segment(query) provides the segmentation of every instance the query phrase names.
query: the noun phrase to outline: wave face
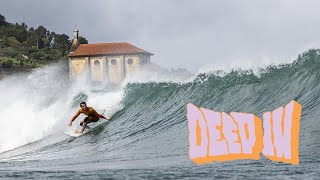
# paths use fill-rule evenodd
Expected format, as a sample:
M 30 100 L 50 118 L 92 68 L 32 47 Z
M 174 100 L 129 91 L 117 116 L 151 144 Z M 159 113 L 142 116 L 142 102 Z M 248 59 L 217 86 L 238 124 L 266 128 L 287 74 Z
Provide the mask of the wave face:
M 252 70 L 243 71 L 239 70 L 226 73 L 219 72 L 198 74 L 193 80 L 186 82 L 132 82 L 124 84 L 121 88 L 110 87 L 106 84 L 92 85 L 82 76 L 76 81 L 70 83 L 60 65 L 52 66 L 36 70 L 26 78 L 11 78 L 0 81 L 1 95 L 0 103 L 2 128 L 0 132 L 0 165 L 1 177 L 29 177 L 46 178 L 50 177 L 73 178 L 97 178 L 101 177 L 120 178 L 202 178 L 271 178 L 311 178 L 320 176 L 320 150 L 320 125 L 319 121 L 320 111 L 320 50 L 311 50 L 301 55 L 291 64 L 272 66 L 259 70 L 259 74 L 255 74 Z M 300 128 L 300 165 L 296 166 L 269 161 L 262 155 L 260 161 L 242 160 L 214 163 L 199 166 L 194 164 L 188 157 L 188 124 L 186 118 L 186 103 L 191 102 L 198 106 L 225 112 L 248 112 L 253 113 L 262 119 L 263 112 L 270 111 L 286 104 L 293 99 L 303 106 Z M 85 99 L 89 105 L 108 116 L 113 116 L 112 120 L 105 125 L 86 135 L 79 138 L 66 137 L 63 133 L 69 120 L 78 109 L 78 103 Z M 75 124 L 81 120 L 80 116 Z

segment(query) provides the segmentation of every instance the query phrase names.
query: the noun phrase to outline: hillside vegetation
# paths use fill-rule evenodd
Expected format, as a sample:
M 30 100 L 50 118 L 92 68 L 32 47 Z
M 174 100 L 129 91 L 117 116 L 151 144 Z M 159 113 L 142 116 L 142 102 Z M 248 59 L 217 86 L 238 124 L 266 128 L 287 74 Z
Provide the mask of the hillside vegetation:
M 69 36 L 65 34 L 58 34 L 45 28 L 44 26 L 40 26 L 36 28 L 27 26 L 23 21 L 21 24 L 17 23 L 13 23 L 7 22 L 5 17 L 0 14 L 0 78 L 4 76 L 15 72 L 28 71 L 34 68 L 40 67 L 44 65 L 62 60 L 66 60 L 70 49 L 71 44 L 71 40 Z M 80 44 L 87 44 L 88 42 L 85 38 L 80 36 Z

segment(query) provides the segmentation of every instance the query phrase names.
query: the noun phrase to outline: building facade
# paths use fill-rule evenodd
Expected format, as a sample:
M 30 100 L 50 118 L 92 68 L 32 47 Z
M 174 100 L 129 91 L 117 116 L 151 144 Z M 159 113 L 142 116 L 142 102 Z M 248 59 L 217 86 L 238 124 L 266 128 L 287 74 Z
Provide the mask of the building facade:
M 150 58 L 153 54 L 128 43 L 124 42 L 116 43 L 108 43 L 86 44 L 79 44 L 79 39 L 78 35 L 79 31 L 75 29 L 74 34 L 74 38 L 72 42 L 71 52 L 68 54 L 69 58 L 69 69 L 70 77 L 73 79 L 82 73 L 86 73 L 92 81 L 106 81 L 115 84 L 119 84 L 127 77 L 140 70 L 142 66 L 150 63 Z

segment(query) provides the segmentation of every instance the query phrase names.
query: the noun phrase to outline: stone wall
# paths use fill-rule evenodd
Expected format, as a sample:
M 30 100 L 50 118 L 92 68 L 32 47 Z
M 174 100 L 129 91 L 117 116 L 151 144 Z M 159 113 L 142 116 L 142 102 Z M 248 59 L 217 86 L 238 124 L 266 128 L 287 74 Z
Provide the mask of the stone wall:
M 105 65 L 106 64 L 105 57 L 103 56 L 92 56 L 94 57 L 90 57 L 90 70 L 91 80 L 94 81 L 103 81 L 106 79 L 105 68 L 106 70 Z
M 107 81 L 114 84 L 121 84 L 125 77 L 129 77 L 134 74 L 134 72 L 140 71 L 141 67 L 145 64 L 150 63 L 150 56 L 141 54 L 137 54 L 133 55 L 112 55 L 102 56 L 80 57 L 72 57 L 69 59 L 69 63 L 70 77 L 74 79 L 77 76 L 81 73 L 87 68 L 88 68 L 89 75 L 92 81 Z
M 115 84 L 119 84 L 123 81 L 124 77 L 124 69 L 123 56 L 119 55 L 120 56 L 108 56 L 106 57 L 108 69 L 107 71 L 108 81 L 111 83 Z
M 73 58 L 69 58 L 69 73 L 71 78 L 73 79 L 79 75 L 80 73 L 84 72 L 84 71 L 88 66 L 88 58 L 86 57 L 71 57 Z
M 134 72 L 139 71 L 140 71 L 140 66 L 141 62 L 140 64 L 141 57 L 138 55 L 126 55 L 124 56 L 125 62 L 124 60 L 125 68 L 125 78 L 130 77 L 131 74 L 132 76 Z

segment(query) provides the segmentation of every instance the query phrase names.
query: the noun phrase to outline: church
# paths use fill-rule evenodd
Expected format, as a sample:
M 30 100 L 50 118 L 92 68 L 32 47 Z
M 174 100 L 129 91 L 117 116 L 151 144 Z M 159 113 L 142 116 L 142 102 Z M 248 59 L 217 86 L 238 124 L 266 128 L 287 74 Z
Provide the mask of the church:
M 79 32 L 76 28 L 74 31 L 74 38 L 72 41 L 71 50 L 68 55 L 69 59 L 69 73 L 71 78 L 73 79 L 81 73 L 85 73 L 89 76 L 92 81 L 98 81 L 102 82 L 105 81 L 114 84 L 119 84 L 127 77 L 140 70 L 142 66 L 150 63 L 150 58 L 153 54 L 135 46 L 126 42 L 103 43 L 89 44 L 79 44 Z

